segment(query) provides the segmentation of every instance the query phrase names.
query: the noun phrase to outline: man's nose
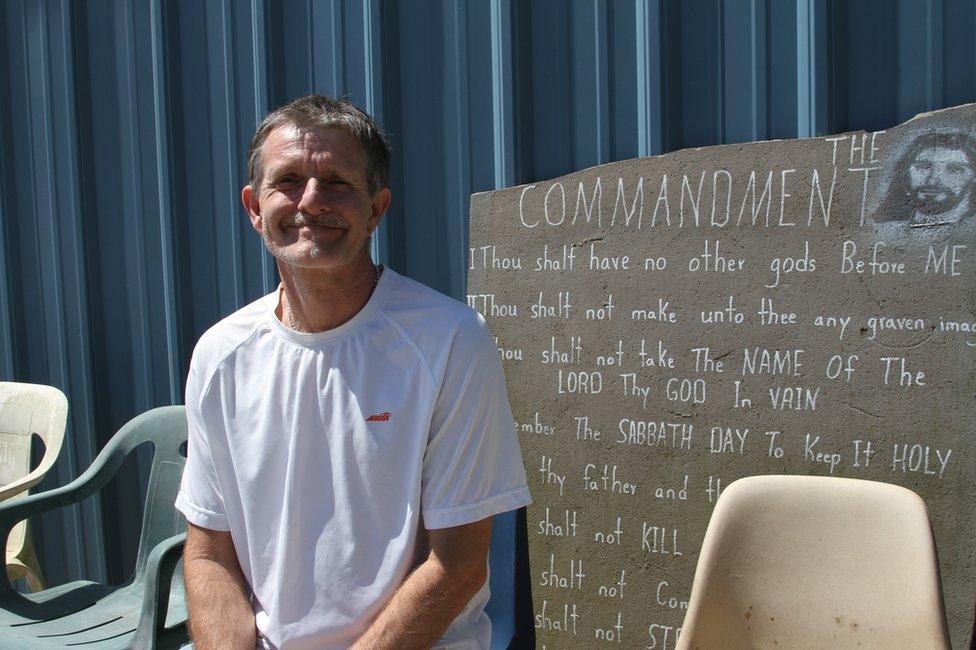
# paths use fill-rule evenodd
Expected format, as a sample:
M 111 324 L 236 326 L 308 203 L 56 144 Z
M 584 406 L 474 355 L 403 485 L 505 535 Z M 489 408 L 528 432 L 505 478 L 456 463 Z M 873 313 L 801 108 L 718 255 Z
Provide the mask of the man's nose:
M 306 181 L 298 206 L 298 211 L 309 214 L 315 214 L 323 212 L 328 209 L 328 201 L 325 192 L 325 187 L 316 178 L 311 178 Z

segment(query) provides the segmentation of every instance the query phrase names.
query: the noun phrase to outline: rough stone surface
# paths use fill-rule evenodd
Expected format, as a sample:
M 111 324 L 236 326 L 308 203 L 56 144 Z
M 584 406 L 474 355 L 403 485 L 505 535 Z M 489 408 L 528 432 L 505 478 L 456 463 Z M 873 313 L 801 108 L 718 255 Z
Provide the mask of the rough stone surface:
M 591 648 L 610 642 L 627 647 L 672 648 L 684 614 L 700 546 L 717 494 L 736 477 L 768 473 L 831 475 L 891 482 L 910 488 L 926 499 L 938 545 L 948 619 L 954 646 L 965 647 L 972 629 L 974 602 L 974 388 L 976 241 L 974 105 L 924 115 L 888 131 L 705 148 L 605 165 L 552 180 L 472 196 L 468 302 L 486 316 L 500 349 L 534 500 L 527 517 L 537 646 Z

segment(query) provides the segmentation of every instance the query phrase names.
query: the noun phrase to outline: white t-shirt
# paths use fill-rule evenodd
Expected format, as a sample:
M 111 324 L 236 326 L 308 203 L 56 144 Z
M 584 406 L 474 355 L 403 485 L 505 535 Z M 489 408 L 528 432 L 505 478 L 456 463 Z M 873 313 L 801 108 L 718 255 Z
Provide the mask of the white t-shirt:
M 278 292 L 264 297 L 219 322 L 202 336 L 194 352 L 185 392 L 189 427 L 188 457 L 176 506 L 190 522 L 204 528 L 231 532 L 241 568 L 251 588 L 258 628 L 274 646 L 292 648 L 344 648 L 354 642 L 422 558 L 423 531 L 466 524 L 528 504 L 530 499 L 497 350 L 481 316 L 459 303 L 386 268 L 368 304 L 347 323 L 322 333 L 298 333 L 283 326 L 275 315 Z M 487 583 L 452 624 L 437 647 L 488 648 L 491 624 L 482 610 L 488 598 Z

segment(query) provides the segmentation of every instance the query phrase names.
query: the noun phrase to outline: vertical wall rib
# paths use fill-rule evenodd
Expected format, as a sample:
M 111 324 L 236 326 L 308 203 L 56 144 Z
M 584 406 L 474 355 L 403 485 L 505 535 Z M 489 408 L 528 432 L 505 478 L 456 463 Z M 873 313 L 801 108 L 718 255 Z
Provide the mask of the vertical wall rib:
M 364 0 L 362 5 L 363 17 L 363 66 L 365 77 L 365 110 L 376 118 L 379 124 L 383 124 L 385 113 L 383 85 L 382 26 L 382 13 L 378 0 Z M 389 219 L 383 219 L 375 232 L 371 242 L 371 250 L 374 260 L 380 263 L 390 263 L 392 246 Z
M 447 174 L 445 186 L 448 195 L 447 206 L 449 215 L 466 215 L 468 211 L 468 199 L 471 189 L 471 157 L 469 111 L 467 18 L 468 14 L 468 3 L 460 1 L 447 5 L 444 29 L 446 44 L 444 73 L 447 86 L 442 109 L 449 129 L 446 139 L 449 144 L 446 152 L 450 157 L 445 168 Z M 450 294 L 459 299 L 464 298 L 468 248 L 467 243 L 467 220 L 462 218 L 448 218 L 445 222 L 448 246 L 446 252 L 450 277 L 448 284 Z
M 898 0 L 896 7 L 897 19 L 897 64 L 900 72 L 897 93 L 898 119 L 905 120 L 920 112 L 925 112 L 943 104 L 944 98 L 944 18 L 945 8 L 942 0 L 927 0 L 923 2 L 915 0 Z
M 140 131 L 139 114 L 137 56 L 135 45 L 136 31 L 135 19 L 131 4 L 123 3 L 120 7 L 119 21 L 122 29 L 122 47 L 117 58 L 121 68 L 124 82 L 120 90 L 120 109 L 125 127 L 125 136 L 122 155 L 128 157 L 122 168 L 124 185 L 128 190 L 124 195 L 124 213 L 133 217 L 143 214 L 144 189 L 140 172 L 144 162 L 144 154 L 140 145 Z M 122 221 L 127 232 L 126 239 L 136 244 L 126 248 L 133 256 L 126 269 L 135 276 L 136 281 L 130 284 L 130 291 L 135 304 L 130 307 L 130 320 L 135 334 L 132 338 L 133 369 L 137 379 L 133 386 L 137 392 L 135 402 L 138 408 L 149 409 L 153 403 L 154 385 L 151 347 L 152 341 L 150 308 L 148 302 L 149 280 L 145 248 L 147 237 L 145 226 L 148 219 L 140 218 L 126 219 L 123 215 Z
M 723 5 L 722 37 L 721 41 L 723 115 L 722 120 L 723 142 L 743 142 L 768 139 L 769 135 L 767 111 L 768 111 L 766 57 L 767 13 L 765 0 L 725 0 Z
M 8 148 L 5 131 L 10 128 L 7 108 L 10 98 L 7 69 L 0 66 L 0 378 L 8 381 L 15 378 L 14 329 L 11 317 L 14 304 L 8 284 L 13 276 L 13 268 L 8 258 L 9 234 L 8 228 L 12 215 L 9 210 L 7 197 L 12 188 L 8 188 L 7 152 Z M 6 41 L 8 6 L 0 4 L 0 33 Z M 7 44 L 5 42 L 0 48 L 5 57 Z
M 270 110 L 268 88 L 268 72 L 266 0 L 251 0 L 251 23 L 254 105 L 254 114 L 257 122 Z M 264 293 L 270 293 L 277 284 L 277 274 L 274 262 L 270 255 L 265 252 L 262 242 L 258 241 L 253 245 L 260 250 L 260 254 L 263 288 Z
M 582 168 L 610 161 L 610 94 L 608 61 L 610 46 L 608 35 L 608 10 L 606 0 L 590 0 L 571 4 L 571 38 L 569 44 L 569 66 L 572 72 L 570 77 L 572 102 L 573 168 Z
M 61 108 L 52 117 L 57 140 L 53 150 L 57 158 L 57 210 L 54 216 L 61 257 L 62 289 L 62 319 L 69 326 L 64 330 L 67 384 L 72 406 L 71 420 L 75 436 L 73 449 L 75 470 L 86 467 L 96 455 L 94 401 L 90 379 L 92 375 L 90 323 L 86 278 L 86 235 L 80 201 L 76 198 L 82 194 L 79 172 L 76 93 L 74 78 L 74 49 L 72 39 L 71 4 L 66 0 L 62 0 L 47 7 L 54 13 L 52 58 L 60 63 L 45 70 L 51 84 L 50 106 Z M 80 504 L 80 527 L 69 537 L 71 545 L 82 558 L 87 571 L 95 577 L 104 577 L 106 573 L 103 551 L 103 532 L 99 519 L 100 504 L 92 501 Z
M 664 93 L 662 69 L 662 17 L 660 0 L 636 0 L 637 55 L 636 60 L 637 102 L 638 115 L 637 124 L 638 151 L 640 156 L 649 156 L 664 152 L 663 124 L 664 108 L 662 100 Z
M 27 4 L 22 6 L 22 25 L 25 36 L 25 60 L 30 141 L 29 162 L 33 215 L 36 226 L 36 270 L 41 283 L 41 301 L 44 318 L 39 327 L 32 323 L 43 337 L 48 381 L 64 390 L 74 408 L 69 414 L 68 445 L 54 471 L 59 483 L 66 483 L 92 459 L 90 399 L 84 384 L 90 371 L 85 365 L 85 346 L 72 336 L 77 328 L 84 327 L 70 307 L 76 297 L 68 294 L 75 288 L 70 277 L 75 270 L 64 251 L 77 244 L 70 239 L 78 234 L 78 217 L 74 203 L 78 184 L 70 178 L 78 172 L 72 150 L 59 150 L 73 135 L 70 125 L 58 124 L 53 103 L 71 96 L 71 80 L 54 74 L 57 65 L 70 58 L 69 30 L 65 29 L 67 18 L 51 19 L 50 12 L 69 11 L 64 4 L 41 5 Z M 88 502 L 61 510 L 53 517 L 42 520 L 42 531 L 60 527 L 68 533 L 55 538 L 59 543 L 48 542 L 48 549 L 60 546 L 59 558 L 71 573 L 89 572 L 97 577 L 104 576 L 98 525 L 98 503 Z
M 239 115 L 236 106 L 237 97 L 234 64 L 237 49 L 234 34 L 234 3 L 230 0 L 221 0 L 221 38 L 222 86 L 224 101 L 225 129 L 224 156 L 223 168 L 227 170 L 224 190 L 227 196 L 236 198 L 240 191 L 240 184 L 242 163 L 238 154 L 237 139 Z M 223 229 L 230 235 L 230 274 L 233 280 L 233 293 L 234 305 L 244 304 L 245 300 L 243 265 L 242 255 L 243 249 L 241 215 L 240 211 L 231 209 L 221 216 L 227 221 Z M 230 200 L 231 206 L 238 203 L 234 200 Z
M 8 246 L 5 224 L 7 223 L 6 209 L 3 200 L 5 173 L 2 158 L 0 156 L 0 376 L 4 380 L 9 380 L 15 378 L 13 329 L 10 320 L 10 316 L 13 306 L 8 287 L 8 280 L 11 276 L 12 271 L 8 263 L 6 251 Z M 0 152 L 3 148 L 3 143 L 0 139 Z
M 827 102 L 828 94 L 828 84 L 827 69 L 828 64 L 827 11 L 826 0 L 798 0 L 796 11 L 797 111 L 797 137 L 810 137 L 827 133 L 829 123 Z
M 169 148 L 168 109 L 166 91 L 166 55 L 161 0 L 152 0 L 150 5 L 153 73 L 153 96 L 155 132 L 157 182 L 159 193 L 159 213 L 160 241 L 162 252 L 162 276 L 167 354 L 168 383 L 170 403 L 180 403 L 180 365 L 181 350 L 176 312 L 178 308 L 178 292 L 176 282 L 176 256 L 174 250 L 174 230 L 171 203 L 172 192 Z
M 490 7 L 491 32 L 492 90 L 492 107 L 494 188 L 502 188 L 514 184 L 516 177 L 514 106 L 514 96 L 513 83 L 514 71 L 512 65 L 513 50 L 512 43 L 512 21 L 511 0 L 491 0 Z

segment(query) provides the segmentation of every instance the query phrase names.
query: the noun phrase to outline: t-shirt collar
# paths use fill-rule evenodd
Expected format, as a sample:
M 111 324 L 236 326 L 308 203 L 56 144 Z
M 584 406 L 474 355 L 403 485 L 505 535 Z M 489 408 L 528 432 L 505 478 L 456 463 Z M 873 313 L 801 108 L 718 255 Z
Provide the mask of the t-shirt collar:
M 339 326 L 322 332 L 308 333 L 295 331 L 285 326 L 279 319 L 276 314 L 283 286 L 279 284 L 276 294 L 276 299 L 271 302 L 271 308 L 268 312 L 268 317 L 273 331 L 278 335 L 290 341 L 305 346 L 315 346 L 342 338 L 356 331 L 379 310 L 386 298 L 395 279 L 395 273 L 390 269 L 381 266 L 381 274 L 376 286 L 366 304 L 351 319 Z

